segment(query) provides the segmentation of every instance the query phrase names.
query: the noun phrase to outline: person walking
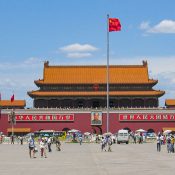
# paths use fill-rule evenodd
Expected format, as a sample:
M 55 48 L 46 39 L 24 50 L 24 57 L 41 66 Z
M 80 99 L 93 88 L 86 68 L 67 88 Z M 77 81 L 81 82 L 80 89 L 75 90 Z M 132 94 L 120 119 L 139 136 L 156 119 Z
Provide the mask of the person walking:
M 46 140 L 43 138 L 42 138 L 39 144 L 40 148 L 41 157 L 42 159 L 44 155 L 45 158 L 47 158 L 46 151 L 47 147 Z
M 35 145 L 34 137 L 32 134 L 29 140 L 29 154 L 30 158 L 33 158 L 31 157 L 36 158 L 35 155 L 35 149 L 34 151 Z
M 174 147 L 175 139 L 173 135 L 171 137 L 171 152 L 174 153 Z
M 101 151 L 105 150 L 106 152 L 105 146 L 106 148 L 106 139 L 103 137 L 102 136 L 101 143 Z
M 49 137 L 47 141 L 48 147 L 48 152 L 52 152 L 51 145 L 52 144 L 51 137 Z
M 21 145 L 23 145 L 23 136 L 21 136 L 19 137 Z
M 160 133 L 157 137 L 157 152 L 160 152 L 161 150 L 161 137 Z
M 137 137 L 136 133 L 134 133 L 133 138 L 135 145 L 137 142 L 136 137 L 137 139 L 136 135 Z
M 82 144 L 83 139 L 81 133 L 79 136 L 79 142 L 81 146 Z
M 170 153 L 171 153 L 171 139 L 169 135 L 167 137 L 166 143 L 167 141 L 167 152 Z
M 110 136 L 109 136 L 107 140 L 108 148 L 108 152 L 109 152 L 113 151 L 111 150 L 112 140 Z
M 60 138 L 56 138 L 56 142 L 55 140 L 56 145 L 56 149 L 57 151 L 61 151 L 60 145 L 61 147 L 61 143 L 59 139 Z
M 11 144 L 14 144 L 14 135 L 11 135 Z

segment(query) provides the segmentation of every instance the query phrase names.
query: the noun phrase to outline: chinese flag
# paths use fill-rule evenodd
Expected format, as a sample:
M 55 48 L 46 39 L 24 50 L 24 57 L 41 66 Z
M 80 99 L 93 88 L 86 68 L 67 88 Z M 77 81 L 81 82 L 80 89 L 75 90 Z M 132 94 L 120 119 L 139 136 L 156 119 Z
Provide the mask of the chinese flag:
M 14 100 L 14 93 L 11 97 L 11 102 L 15 101 Z
M 119 19 L 115 18 L 109 18 L 109 32 L 116 31 L 120 31 L 121 29 L 121 25 Z

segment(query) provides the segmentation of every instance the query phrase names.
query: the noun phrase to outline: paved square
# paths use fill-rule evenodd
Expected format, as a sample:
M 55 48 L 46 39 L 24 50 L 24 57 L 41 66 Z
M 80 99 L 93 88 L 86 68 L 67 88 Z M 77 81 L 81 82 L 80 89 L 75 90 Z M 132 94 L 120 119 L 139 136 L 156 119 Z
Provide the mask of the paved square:
M 156 148 L 156 143 L 136 144 L 119 144 L 121 145 L 113 144 L 112 147 L 112 152 L 101 152 L 99 144 L 92 143 L 90 144 L 87 143 L 80 145 L 76 143 L 62 143 L 62 151 L 60 152 L 56 151 L 55 146 L 56 145 L 52 145 L 52 152 L 47 154 L 48 158 L 40 158 L 40 152 L 37 153 L 37 159 L 30 159 L 28 152 L 28 144 L 22 145 L 0 144 L 0 175 L 36 175 L 54 175 L 58 174 L 67 175 L 122 175 L 128 174 L 145 175 L 171 175 L 175 175 L 175 153 L 168 154 L 166 150 L 166 146 L 162 146 L 162 151 L 157 153 Z

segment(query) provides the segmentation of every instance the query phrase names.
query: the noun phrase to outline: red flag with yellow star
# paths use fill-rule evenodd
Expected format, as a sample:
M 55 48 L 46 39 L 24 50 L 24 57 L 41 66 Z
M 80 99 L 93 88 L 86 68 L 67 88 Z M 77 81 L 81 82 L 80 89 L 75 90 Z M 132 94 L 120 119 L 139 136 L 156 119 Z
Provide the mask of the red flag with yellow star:
M 109 32 L 116 31 L 120 31 L 121 29 L 121 27 L 120 20 L 116 18 L 109 18 Z
M 11 97 L 11 102 L 15 101 L 14 100 L 14 93 Z

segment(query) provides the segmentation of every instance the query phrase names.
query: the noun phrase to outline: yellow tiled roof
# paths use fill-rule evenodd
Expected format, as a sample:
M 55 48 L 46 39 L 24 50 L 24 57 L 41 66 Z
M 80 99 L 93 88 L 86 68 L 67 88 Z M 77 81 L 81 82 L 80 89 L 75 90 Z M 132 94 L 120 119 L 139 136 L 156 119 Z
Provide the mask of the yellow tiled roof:
M 12 103 L 11 100 L 0 100 L 0 106 L 4 107 L 7 106 L 12 106 L 10 107 L 15 106 L 25 107 L 26 105 L 26 101 L 24 100 L 14 100 Z
M 43 78 L 44 79 L 35 81 L 36 84 L 88 84 L 102 84 L 106 83 L 106 66 L 49 66 L 49 62 L 46 62 L 44 68 Z M 147 62 L 142 65 L 116 65 L 110 66 L 109 73 L 109 77 L 110 75 L 109 81 L 110 83 L 119 84 L 140 84 L 155 83 L 158 81 L 149 79 Z
M 101 91 L 85 92 L 79 92 L 81 91 L 74 92 L 76 91 L 72 92 L 73 91 L 69 92 L 63 91 L 62 92 L 58 91 L 31 91 L 33 92 L 28 92 L 29 96 L 41 96 L 39 97 L 44 96 L 107 96 L 106 91 Z M 162 91 L 156 91 L 152 90 L 154 91 L 110 91 L 109 94 L 111 96 L 150 96 L 148 95 L 153 96 L 161 96 L 166 92 Z
M 168 106 L 175 106 L 175 99 L 166 99 L 165 101 L 165 105 Z

